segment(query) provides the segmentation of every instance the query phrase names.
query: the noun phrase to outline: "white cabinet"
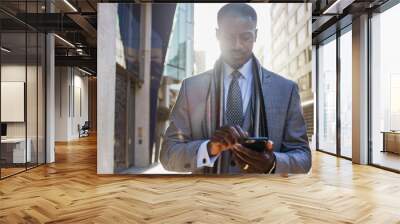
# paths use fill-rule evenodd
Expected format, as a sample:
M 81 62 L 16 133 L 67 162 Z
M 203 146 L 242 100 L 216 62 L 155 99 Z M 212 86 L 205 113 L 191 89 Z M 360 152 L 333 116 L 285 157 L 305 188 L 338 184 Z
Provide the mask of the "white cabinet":
M 8 138 L 6 139 L 2 139 L 1 142 L 2 145 L 7 145 L 8 147 L 12 147 L 12 162 L 15 163 L 20 163 L 31 162 L 32 160 L 32 154 L 31 152 L 32 142 L 30 138 L 26 139 L 26 143 L 24 138 Z M 25 144 L 27 143 L 26 152 L 25 149 Z

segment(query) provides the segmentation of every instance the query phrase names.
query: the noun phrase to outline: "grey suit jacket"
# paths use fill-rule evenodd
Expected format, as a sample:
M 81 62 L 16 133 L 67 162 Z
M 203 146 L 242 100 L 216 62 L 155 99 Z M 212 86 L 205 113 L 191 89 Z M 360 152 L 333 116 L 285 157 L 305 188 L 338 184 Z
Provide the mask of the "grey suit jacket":
M 276 157 L 276 166 L 275 173 L 307 173 L 311 167 L 311 154 L 306 131 L 306 127 L 301 107 L 297 84 L 265 69 L 262 69 L 262 85 L 269 137 L 274 143 L 274 153 Z M 203 168 L 197 168 L 197 152 L 201 143 L 208 139 L 201 131 L 206 105 L 207 90 L 213 74 L 212 70 L 204 73 L 184 79 L 177 100 L 170 115 L 170 123 L 164 135 L 160 158 L 161 163 L 168 170 L 201 173 Z

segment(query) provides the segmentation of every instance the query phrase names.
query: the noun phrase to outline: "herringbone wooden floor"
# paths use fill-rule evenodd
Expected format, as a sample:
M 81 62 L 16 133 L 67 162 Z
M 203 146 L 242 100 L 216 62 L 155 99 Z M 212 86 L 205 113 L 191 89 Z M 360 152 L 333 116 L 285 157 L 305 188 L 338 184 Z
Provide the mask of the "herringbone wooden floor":
M 156 177 L 118 176 L 97 176 L 96 171 L 96 139 L 91 137 L 80 141 L 56 145 L 56 163 L 40 167 L 7 179 L 0 181 L 0 223 L 179 223 L 374 223 L 400 223 L 400 175 L 367 166 L 353 165 L 348 161 L 317 152 L 313 153 L 313 169 L 311 175 L 294 175 L 289 177 L 256 175 L 252 176 L 218 177 Z

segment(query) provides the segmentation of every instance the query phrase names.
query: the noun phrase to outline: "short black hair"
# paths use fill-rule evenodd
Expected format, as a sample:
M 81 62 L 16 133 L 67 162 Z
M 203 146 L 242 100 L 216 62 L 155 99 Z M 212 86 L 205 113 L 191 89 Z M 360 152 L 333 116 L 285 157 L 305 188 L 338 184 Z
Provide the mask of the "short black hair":
M 249 5 L 245 3 L 229 3 L 225 5 L 218 11 L 217 18 L 218 26 L 220 26 L 221 21 L 223 17 L 228 16 L 235 16 L 250 17 L 257 25 L 257 15 L 255 10 Z

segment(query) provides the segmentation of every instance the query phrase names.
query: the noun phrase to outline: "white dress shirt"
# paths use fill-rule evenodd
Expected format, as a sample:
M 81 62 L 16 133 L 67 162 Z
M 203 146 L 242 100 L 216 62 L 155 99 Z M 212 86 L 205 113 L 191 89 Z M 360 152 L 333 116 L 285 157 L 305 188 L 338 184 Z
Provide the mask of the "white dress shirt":
M 246 110 L 251 97 L 252 83 L 252 60 L 251 58 L 242 66 L 237 70 L 242 74 L 239 78 L 239 86 L 241 91 L 243 106 L 243 115 Z M 210 157 L 207 150 L 207 144 L 209 141 L 208 139 L 201 144 L 197 153 L 197 167 L 200 168 L 206 166 L 213 167 L 216 160 L 219 156 L 219 154 L 215 156 Z M 232 67 L 225 63 L 223 63 L 223 73 L 224 77 L 223 81 L 224 87 L 224 112 L 226 109 L 226 105 L 228 94 L 230 84 L 232 80 L 232 76 L 231 74 L 235 71 Z

